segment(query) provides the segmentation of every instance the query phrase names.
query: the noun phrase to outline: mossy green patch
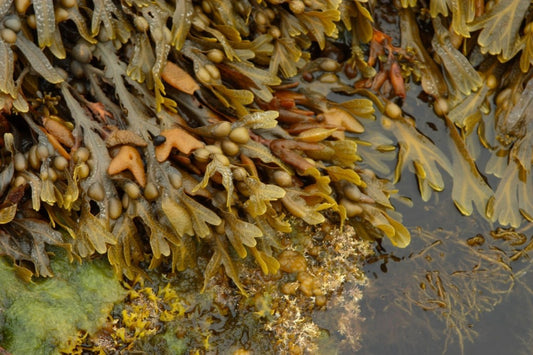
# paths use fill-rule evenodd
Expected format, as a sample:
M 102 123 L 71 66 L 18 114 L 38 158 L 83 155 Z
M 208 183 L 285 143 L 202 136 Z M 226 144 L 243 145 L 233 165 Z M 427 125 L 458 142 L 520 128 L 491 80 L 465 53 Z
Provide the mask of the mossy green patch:
M 0 261 L 0 300 L 0 344 L 14 355 L 21 354 L 57 354 L 62 350 L 66 351 L 74 344 L 79 330 L 94 332 L 103 325 L 114 304 L 124 298 L 126 294 L 106 260 L 85 261 L 82 265 L 69 263 L 64 252 L 58 249 L 51 265 L 55 274 L 55 278 L 26 283 L 16 277 L 11 266 L 4 260 Z
M 190 341 L 187 337 L 183 338 L 178 338 L 176 334 L 179 330 L 178 321 L 174 321 L 173 323 L 166 327 L 165 332 L 157 335 L 147 341 L 143 346 L 143 350 L 149 353 L 155 353 L 163 355 L 179 355 L 188 353 L 188 346 L 190 345 Z

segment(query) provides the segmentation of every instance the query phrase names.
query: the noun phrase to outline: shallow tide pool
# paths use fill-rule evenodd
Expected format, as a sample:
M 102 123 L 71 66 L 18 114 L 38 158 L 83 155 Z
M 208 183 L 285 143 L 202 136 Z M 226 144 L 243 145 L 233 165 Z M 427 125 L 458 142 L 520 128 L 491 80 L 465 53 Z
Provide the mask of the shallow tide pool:
M 525 220 L 516 230 L 505 228 L 497 231 L 498 224 L 489 222 L 475 211 L 472 216 L 463 216 L 454 206 L 451 196 L 451 177 L 444 176 L 447 188 L 433 195 L 427 203 L 421 200 L 415 177 L 409 173 L 404 173 L 399 184 L 399 194 L 412 198 L 412 208 L 397 202 L 396 207 L 403 216 L 403 221 L 412 233 L 412 243 L 405 249 L 394 248 L 386 239 L 377 248 L 377 255 L 365 265 L 365 271 L 369 280 L 362 303 L 363 327 L 360 354 L 500 354 L 505 353 L 530 354 L 533 343 L 533 330 L 530 320 L 533 313 L 533 267 L 527 251 L 533 238 L 533 226 Z M 403 110 L 414 118 L 419 129 L 445 152 L 448 133 L 443 123 L 426 104 L 416 98 L 414 89 L 404 104 Z M 486 161 L 487 157 L 481 156 L 478 161 Z

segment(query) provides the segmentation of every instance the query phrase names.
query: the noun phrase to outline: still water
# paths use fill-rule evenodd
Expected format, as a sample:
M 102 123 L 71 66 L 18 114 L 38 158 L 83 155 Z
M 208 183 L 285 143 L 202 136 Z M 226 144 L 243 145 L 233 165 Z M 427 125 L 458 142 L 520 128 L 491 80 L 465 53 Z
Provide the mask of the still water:
M 398 202 L 395 207 L 403 216 L 404 225 L 412 232 L 412 243 L 405 249 L 394 248 L 386 239 L 378 249 L 377 256 L 364 267 L 369 280 L 361 306 L 362 314 L 365 318 L 363 325 L 362 348 L 358 354 L 495 354 L 531 354 L 533 347 L 533 276 L 533 266 L 527 250 L 520 253 L 532 240 L 533 227 L 524 220 L 517 233 L 496 232 L 498 225 L 487 221 L 475 211 L 469 218 L 459 214 L 451 198 L 451 177 L 445 176 L 445 191 L 434 193 L 428 203 L 421 200 L 414 175 L 405 171 L 398 186 L 399 194 L 412 199 L 412 208 Z M 447 134 L 443 121 L 435 116 L 428 105 L 415 97 L 416 93 L 412 94 L 401 108 L 414 118 L 418 129 L 428 137 L 446 154 Z M 487 159 L 482 156 L 477 163 Z

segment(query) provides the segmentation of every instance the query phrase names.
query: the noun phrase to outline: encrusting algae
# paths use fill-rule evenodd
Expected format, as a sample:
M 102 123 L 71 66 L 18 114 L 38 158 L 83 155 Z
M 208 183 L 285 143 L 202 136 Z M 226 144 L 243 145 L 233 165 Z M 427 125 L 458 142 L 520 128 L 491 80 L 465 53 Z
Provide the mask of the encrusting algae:
M 296 218 L 314 227 L 330 221 L 355 230 L 353 238 L 375 239 L 387 236 L 396 247 L 407 247 L 411 237 L 390 201 L 405 165 L 416 175 L 423 201 L 445 188 L 440 168 L 454 178 L 452 195 L 458 209 L 467 216 L 475 210 L 499 224 L 516 226 L 533 215 L 533 204 L 525 191 L 532 187 L 529 118 L 532 49 L 529 1 L 490 2 L 465 0 L 457 10 L 444 1 L 401 0 L 381 6 L 370 0 L 198 1 L 96 0 L 92 1 L 0 0 L 0 129 L 3 150 L 0 177 L 0 255 L 8 256 L 25 279 L 53 276 L 48 250 L 52 245 L 65 249 L 71 259 L 83 260 L 104 253 L 118 276 L 131 281 L 163 267 L 172 273 L 200 267 L 203 273 L 203 292 L 207 292 L 222 267 L 242 295 L 255 296 L 253 283 L 243 281 L 250 268 L 258 268 L 266 278 L 294 271 L 296 277 L 281 287 L 288 299 L 300 292 L 314 299 L 314 306 L 324 307 L 328 300 L 319 280 L 305 267 L 304 254 L 279 239 L 293 230 Z M 411 82 L 419 82 L 450 131 L 451 160 L 416 128 L 415 122 L 399 107 Z M 481 174 L 476 161 L 480 145 L 492 153 L 486 172 L 502 179 L 494 192 Z M 489 99 L 496 93 L 496 124 L 488 123 Z M 393 173 L 384 161 L 397 151 L 397 166 Z M 123 342 L 128 343 L 130 327 L 123 314 Z M 378 23 L 395 28 L 394 36 L 377 29 Z M 502 35 L 493 30 L 511 22 Z M 394 14 L 396 20 L 385 25 L 383 19 Z M 301 344 L 279 340 L 287 348 Z M 376 120 L 376 108 L 384 114 Z

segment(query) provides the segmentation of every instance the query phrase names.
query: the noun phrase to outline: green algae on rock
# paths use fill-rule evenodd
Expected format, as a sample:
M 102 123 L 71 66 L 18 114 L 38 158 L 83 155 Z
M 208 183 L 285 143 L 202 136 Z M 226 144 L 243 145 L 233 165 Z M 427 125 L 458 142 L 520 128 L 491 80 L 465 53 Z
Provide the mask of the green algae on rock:
M 75 347 L 79 331 L 94 332 L 103 326 L 114 304 L 122 300 L 127 294 L 105 260 L 88 261 L 81 264 L 72 264 L 67 260 L 65 251 L 55 248 L 56 255 L 50 259 L 55 273 L 55 278 L 27 283 L 16 277 L 12 267 L 4 260 L 0 260 L 0 283 L 5 286 L 0 289 L 0 345 L 14 355 L 23 354 L 59 354 L 59 352 L 68 352 Z

